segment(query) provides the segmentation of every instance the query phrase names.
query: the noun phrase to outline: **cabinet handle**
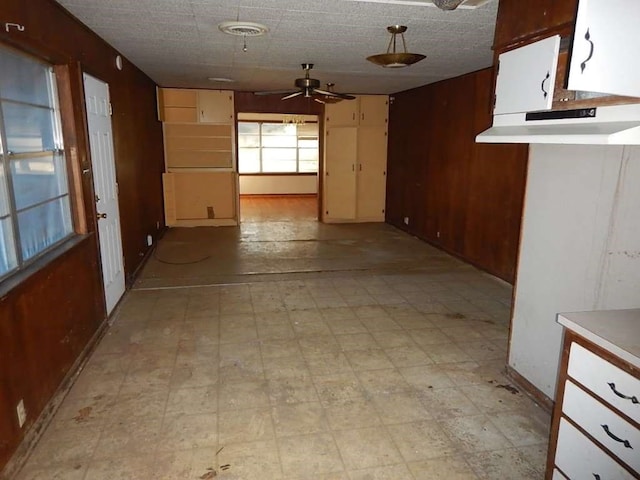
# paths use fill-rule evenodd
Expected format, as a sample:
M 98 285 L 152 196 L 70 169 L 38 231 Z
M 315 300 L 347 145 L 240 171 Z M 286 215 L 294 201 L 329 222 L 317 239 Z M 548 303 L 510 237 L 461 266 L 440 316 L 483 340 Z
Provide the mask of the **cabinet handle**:
M 362 171 L 362 165 L 360 162 L 359 167 L 359 171 Z
M 639 404 L 640 402 L 636 396 L 630 396 L 632 397 L 627 396 L 616 390 L 615 383 L 611 382 L 607 384 L 610 387 L 614 394 L 621 398 L 626 400 L 630 400 L 633 404 Z
M 548 71 L 546 75 L 541 84 L 541 89 L 543 93 L 543 97 L 546 99 L 548 95 L 548 91 L 546 90 L 545 89 L 545 83 L 550 77 L 550 72 Z
M 590 51 L 588 57 L 580 64 L 581 70 L 581 74 L 583 74 L 588 62 L 591 60 L 594 52 L 594 44 L 591 40 L 589 29 L 587 29 L 587 30 L 584 37 L 587 42 L 589 42 L 590 46 Z
M 365 118 L 365 114 L 363 112 L 361 115 L 361 119 L 363 122 Z
M 618 437 L 611 433 L 609 427 L 605 424 L 601 425 L 607 435 L 611 438 L 617 442 L 622 443 L 626 448 L 633 449 L 633 448 L 628 440 L 624 440 Z
M 354 112 L 352 115 L 352 120 L 356 121 L 355 120 L 355 118 L 356 114 Z
M 352 171 L 355 172 L 355 166 L 356 165 L 352 164 Z

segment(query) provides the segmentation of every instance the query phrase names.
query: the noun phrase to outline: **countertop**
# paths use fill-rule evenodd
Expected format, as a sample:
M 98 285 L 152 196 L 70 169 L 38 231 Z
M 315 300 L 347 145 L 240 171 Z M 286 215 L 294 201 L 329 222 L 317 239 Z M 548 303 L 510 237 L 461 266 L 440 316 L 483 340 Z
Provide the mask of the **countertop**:
M 640 369 L 640 309 L 629 309 L 627 310 L 609 310 L 563 313 L 558 314 L 557 322 L 597 345 L 607 350 L 635 367 Z

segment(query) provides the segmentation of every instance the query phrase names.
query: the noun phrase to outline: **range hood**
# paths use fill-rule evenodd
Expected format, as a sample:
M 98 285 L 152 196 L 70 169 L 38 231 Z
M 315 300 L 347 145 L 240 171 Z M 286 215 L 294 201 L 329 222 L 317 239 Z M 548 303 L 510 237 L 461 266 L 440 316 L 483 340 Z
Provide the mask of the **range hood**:
M 510 114 L 494 115 L 493 126 L 475 137 L 477 143 L 535 143 L 558 144 L 598 144 L 621 145 L 640 145 L 640 104 L 630 104 L 587 108 L 583 109 L 546 111 Z

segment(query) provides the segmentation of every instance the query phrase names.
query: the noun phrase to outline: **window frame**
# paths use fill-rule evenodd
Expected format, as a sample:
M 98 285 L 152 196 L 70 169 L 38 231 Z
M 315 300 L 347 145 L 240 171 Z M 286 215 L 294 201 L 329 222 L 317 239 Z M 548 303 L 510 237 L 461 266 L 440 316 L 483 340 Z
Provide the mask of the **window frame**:
M 238 174 L 244 176 L 259 176 L 263 175 L 274 176 L 302 176 L 317 175 L 320 167 L 320 161 L 319 157 L 320 153 L 320 133 L 318 124 L 318 134 L 314 137 L 307 135 L 300 135 L 298 127 L 296 123 L 296 147 L 265 147 L 263 144 L 263 127 L 265 124 L 270 125 L 276 125 L 287 124 L 282 122 L 263 120 L 238 120 L 238 125 L 243 124 L 257 124 L 259 129 L 257 134 L 246 134 L 249 135 L 257 135 L 259 143 L 258 147 L 240 147 L 240 140 L 238 140 Z M 292 171 L 276 172 L 264 171 L 263 149 L 278 148 L 295 150 L 296 171 Z M 300 149 L 306 150 L 309 149 L 300 146 L 300 139 L 305 140 L 313 139 L 318 142 L 318 146 L 315 150 L 317 151 L 318 155 L 317 167 L 315 172 L 304 172 L 300 171 Z M 244 149 L 250 150 L 255 149 L 258 153 L 259 171 L 255 172 L 242 172 L 240 166 L 240 152 Z M 318 122 L 306 122 L 316 124 Z M 238 133 L 238 137 L 244 136 Z
M 86 222 L 80 221 L 84 211 L 82 203 L 82 179 L 79 174 L 80 168 L 77 157 L 77 145 L 75 134 L 77 128 L 72 99 L 70 65 L 60 64 L 27 51 L 4 44 L 0 44 L 2 49 L 27 58 L 48 67 L 47 90 L 52 103 L 49 108 L 51 115 L 51 124 L 55 148 L 38 152 L 20 152 L 12 153 L 8 150 L 6 126 L 2 109 L 0 107 L 0 166 L 6 179 L 6 192 L 8 199 L 9 215 L 5 218 L 10 218 L 17 265 L 12 269 L 0 274 L 0 294 L 4 294 L 28 277 L 68 251 L 83 240 L 88 232 Z M 23 158 L 32 158 L 51 154 L 53 162 L 59 154 L 65 169 L 63 178 L 66 182 L 66 192 L 37 202 L 28 208 L 58 201 L 61 198 L 67 197 L 68 208 L 67 213 L 71 229 L 66 235 L 26 259 L 20 241 L 20 233 L 18 227 L 18 216 L 19 210 L 16 204 L 14 180 L 11 171 L 11 162 Z M 22 105 L 32 105 L 28 102 L 10 100 L 10 102 Z

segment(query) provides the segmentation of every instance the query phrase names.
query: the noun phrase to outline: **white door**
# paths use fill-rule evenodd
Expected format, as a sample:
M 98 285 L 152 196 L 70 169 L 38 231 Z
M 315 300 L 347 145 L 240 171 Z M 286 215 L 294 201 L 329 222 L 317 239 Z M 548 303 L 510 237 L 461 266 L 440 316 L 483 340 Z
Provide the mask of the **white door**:
M 494 114 L 516 113 L 550 109 L 552 105 L 560 41 L 560 36 L 556 35 L 499 55 L 498 73 L 495 92 L 496 99 Z
M 102 270 L 106 304 L 107 314 L 111 312 L 125 291 L 125 284 L 121 234 L 118 201 L 118 186 L 116 180 L 109 92 L 109 88 L 107 84 L 84 73 L 84 83 L 94 187 L 96 198 L 96 209 L 98 213 L 98 230 Z
M 576 21 L 569 72 L 568 85 L 569 90 L 580 90 L 636 97 L 640 96 L 640 68 L 638 60 L 638 45 L 640 41 L 640 31 L 637 24 L 640 19 L 640 2 L 636 0 L 580 0 Z

